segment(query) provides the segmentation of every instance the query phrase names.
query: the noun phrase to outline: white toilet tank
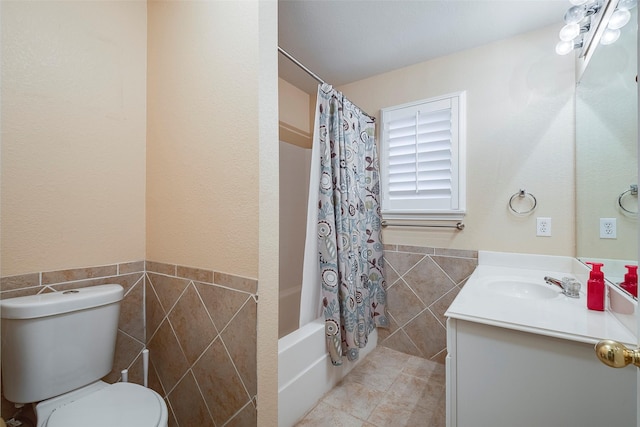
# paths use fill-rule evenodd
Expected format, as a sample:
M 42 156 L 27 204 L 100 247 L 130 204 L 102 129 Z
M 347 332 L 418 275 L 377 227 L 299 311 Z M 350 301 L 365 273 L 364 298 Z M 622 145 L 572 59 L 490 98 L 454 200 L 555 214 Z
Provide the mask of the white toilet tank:
M 2 352 L 2 379 L 5 398 L 14 403 L 28 403 L 41 401 L 67 392 L 94 382 L 109 373 L 112 369 L 121 299 L 124 293 L 121 285 L 109 284 L 30 296 L 7 299 L 0 301 Z

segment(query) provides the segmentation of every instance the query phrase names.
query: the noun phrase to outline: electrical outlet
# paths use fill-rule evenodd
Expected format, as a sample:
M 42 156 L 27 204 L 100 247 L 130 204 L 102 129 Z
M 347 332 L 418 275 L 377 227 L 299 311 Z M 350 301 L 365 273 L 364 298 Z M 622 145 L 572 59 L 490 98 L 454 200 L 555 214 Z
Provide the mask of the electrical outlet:
M 617 227 L 616 218 L 600 218 L 600 238 L 605 239 L 617 239 Z
M 551 218 L 545 217 L 539 217 L 537 218 L 537 222 L 536 235 L 539 236 L 550 237 L 551 235 Z

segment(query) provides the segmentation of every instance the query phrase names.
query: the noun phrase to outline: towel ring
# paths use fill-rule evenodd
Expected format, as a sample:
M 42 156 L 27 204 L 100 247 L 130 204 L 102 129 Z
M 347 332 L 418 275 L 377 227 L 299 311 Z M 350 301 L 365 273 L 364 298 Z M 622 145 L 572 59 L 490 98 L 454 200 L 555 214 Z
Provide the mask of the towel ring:
M 637 216 L 638 212 L 636 211 L 631 211 L 624 207 L 622 203 L 622 199 L 627 195 L 637 196 L 638 194 L 638 185 L 636 184 L 632 184 L 629 189 L 621 193 L 618 198 L 618 204 L 620 208 L 621 209 L 625 212 L 632 215 Z
M 523 188 L 511 196 L 509 200 L 508 206 L 511 211 L 517 215 L 525 215 L 529 214 L 534 211 L 537 205 L 537 201 L 535 197 L 531 193 L 527 193 Z M 530 209 L 520 211 L 514 208 L 513 203 L 516 198 L 521 199 L 527 198 L 530 199 L 531 205 Z

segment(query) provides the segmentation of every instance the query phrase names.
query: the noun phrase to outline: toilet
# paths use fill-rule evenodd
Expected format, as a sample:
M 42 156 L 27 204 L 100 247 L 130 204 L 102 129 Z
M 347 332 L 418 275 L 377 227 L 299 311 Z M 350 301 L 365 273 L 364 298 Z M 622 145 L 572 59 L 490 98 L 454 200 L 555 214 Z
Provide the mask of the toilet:
M 17 404 L 35 404 L 36 427 L 168 427 L 168 414 L 166 404 L 160 395 L 151 389 L 128 382 L 109 384 L 100 380 L 112 370 L 120 306 L 124 292 L 121 285 L 109 284 L 43 294 L 0 300 L 2 347 L 2 380 L 5 399 Z

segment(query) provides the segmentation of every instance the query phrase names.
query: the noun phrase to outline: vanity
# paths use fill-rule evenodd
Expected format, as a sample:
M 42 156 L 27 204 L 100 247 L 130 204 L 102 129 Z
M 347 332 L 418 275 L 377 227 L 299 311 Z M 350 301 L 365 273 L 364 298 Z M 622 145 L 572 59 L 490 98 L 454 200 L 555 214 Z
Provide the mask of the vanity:
M 624 294 L 614 296 L 624 314 L 611 311 L 596 312 L 586 309 L 586 282 L 589 269 L 575 258 L 565 257 L 486 252 L 480 251 L 478 266 L 447 311 L 447 427 L 475 427 L 479 426 L 508 427 L 518 426 L 527 427 L 553 426 L 574 427 L 614 425 L 629 426 L 636 424 L 636 375 L 627 369 L 611 369 L 600 362 L 594 352 L 594 345 L 605 336 L 635 348 L 636 339 L 633 320 L 636 304 Z M 560 279 L 566 276 L 576 278 L 582 285 L 579 298 L 571 298 L 565 295 L 560 287 L 545 283 L 545 275 Z

